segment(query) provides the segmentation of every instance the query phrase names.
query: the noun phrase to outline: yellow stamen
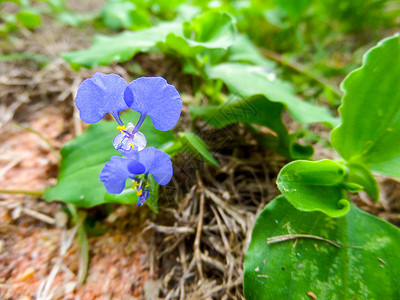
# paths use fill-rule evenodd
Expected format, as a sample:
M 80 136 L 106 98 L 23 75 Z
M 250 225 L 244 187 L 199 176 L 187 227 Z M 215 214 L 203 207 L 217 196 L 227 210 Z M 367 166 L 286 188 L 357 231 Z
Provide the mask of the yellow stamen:
M 129 145 L 132 147 L 131 150 L 134 148 L 134 145 L 130 143 Z
M 141 196 L 142 194 L 142 189 L 141 189 L 137 191 L 137 196 Z
M 149 187 L 150 185 L 148 181 L 146 185 L 145 186 L 145 187 Z
M 120 131 L 122 134 L 124 130 L 126 131 L 125 125 L 121 126 L 117 126 L 117 128 L 116 129 Z
M 132 187 L 132 189 L 134 189 L 138 186 L 140 185 L 135 181 L 134 180 Z

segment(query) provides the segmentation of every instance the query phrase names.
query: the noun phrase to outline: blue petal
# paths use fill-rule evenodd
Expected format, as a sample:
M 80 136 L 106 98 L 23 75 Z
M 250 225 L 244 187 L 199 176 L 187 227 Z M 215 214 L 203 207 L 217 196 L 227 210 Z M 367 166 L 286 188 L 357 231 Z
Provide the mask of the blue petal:
M 137 155 L 138 149 L 136 148 L 138 147 L 134 148 L 130 150 L 118 149 L 118 150 L 121 154 L 122 155 L 128 158 L 132 158 L 135 159 Z
M 100 180 L 104 183 L 106 190 L 110 193 L 115 194 L 119 194 L 124 190 L 126 181 L 127 178 L 131 177 L 131 173 L 128 169 L 129 160 L 121 157 L 113 156 L 110 161 L 106 163 L 99 175 Z
M 120 157 L 114 156 L 106 163 L 99 176 L 101 182 L 103 182 L 107 191 L 113 194 L 119 194 L 125 189 L 126 179 L 130 178 L 134 178 L 135 175 L 144 173 L 145 167 L 137 161 L 133 161 L 134 165 L 136 166 L 132 169 L 136 172 L 132 172 L 128 170 L 128 165 L 132 162 L 132 160 Z
M 93 77 L 84 80 L 80 85 L 78 89 L 75 101 L 76 105 L 80 112 L 80 116 L 83 121 L 87 123 L 95 123 L 101 120 L 107 113 L 111 113 L 121 126 L 122 124 L 119 118 L 119 112 L 128 108 L 124 100 L 124 92 L 127 86 L 126 81 L 120 76 L 116 74 L 109 74 L 95 73 Z
M 141 77 L 130 82 L 124 94 L 124 99 L 127 105 L 133 110 L 150 117 L 156 129 L 164 131 L 172 129 L 178 121 L 182 110 L 182 101 L 178 92 L 174 86 L 167 83 L 165 79 L 161 77 Z
M 170 159 L 169 155 L 164 152 L 153 147 L 148 147 L 143 150 L 136 152 L 135 158 L 131 158 L 136 160 L 145 166 L 146 170 L 146 174 L 151 174 L 156 182 L 161 185 L 166 185 L 171 180 L 173 172 L 172 163 Z M 129 171 L 135 170 L 131 162 L 128 166 Z
M 144 165 L 139 162 L 134 160 L 135 161 L 132 161 L 128 164 L 128 168 L 129 172 L 138 175 L 136 174 L 141 174 L 145 173 L 146 170 Z

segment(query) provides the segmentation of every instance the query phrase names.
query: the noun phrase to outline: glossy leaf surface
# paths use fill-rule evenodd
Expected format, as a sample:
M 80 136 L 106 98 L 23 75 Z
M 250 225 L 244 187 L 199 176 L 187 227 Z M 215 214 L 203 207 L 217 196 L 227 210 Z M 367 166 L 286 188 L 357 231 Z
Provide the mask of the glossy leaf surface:
M 241 97 L 246 98 L 257 95 L 263 95 L 270 101 L 280 103 L 286 107 L 294 119 L 302 123 L 311 123 L 322 122 L 331 127 L 338 124 L 338 119 L 334 118 L 327 109 L 302 100 L 294 95 L 292 86 L 278 79 L 272 70 L 257 66 L 241 63 L 223 63 L 206 69 L 207 76 L 211 79 L 220 79 L 224 81 L 231 91 Z
M 323 160 L 315 162 L 298 160 L 290 163 L 283 168 L 278 175 L 277 184 L 279 189 L 292 205 L 302 211 L 320 211 L 332 217 L 340 217 L 347 213 L 351 204 L 347 199 L 343 185 L 345 182 L 347 171 L 341 164 L 330 160 Z
M 172 33 L 167 36 L 166 45 L 177 52 L 187 57 L 192 57 L 206 49 L 227 49 L 235 41 L 236 29 L 234 25 L 232 17 L 228 14 L 223 12 L 210 12 L 204 14 L 190 22 L 185 22 L 183 25 L 183 34 Z
M 92 68 L 101 65 L 109 65 L 110 63 L 115 61 L 120 62 L 128 61 L 136 54 L 140 52 L 145 52 L 155 47 L 157 43 L 165 41 L 167 35 L 171 33 L 175 33 L 179 34 L 182 30 L 182 23 L 178 22 L 165 22 L 148 29 L 144 29 L 136 32 L 127 31 L 117 35 L 109 37 L 100 35 L 95 37 L 92 44 L 88 49 L 70 52 L 62 54 L 62 57 L 73 66 L 83 66 L 88 68 Z
M 331 137 L 332 144 L 339 153 L 345 160 L 364 163 L 369 166 L 371 170 L 385 175 L 400 177 L 400 85 L 399 81 L 400 75 L 400 36 L 395 36 L 382 41 L 365 55 L 362 67 L 352 72 L 342 83 L 342 88 L 345 93 L 342 104 L 339 110 L 342 118 L 342 124 L 332 132 Z
M 253 230 L 251 244 L 246 254 L 244 266 L 244 294 L 247 300 L 288 299 L 383 299 L 394 300 L 400 298 L 400 259 L 398 255 L 400 251 L 400 231 L 396 227 L 362 211 L 352 204 L 347 216 L 333 219 L 320 212 L 309 213 L 297 211 L 282 195 L 267 205 L 257 219 Z

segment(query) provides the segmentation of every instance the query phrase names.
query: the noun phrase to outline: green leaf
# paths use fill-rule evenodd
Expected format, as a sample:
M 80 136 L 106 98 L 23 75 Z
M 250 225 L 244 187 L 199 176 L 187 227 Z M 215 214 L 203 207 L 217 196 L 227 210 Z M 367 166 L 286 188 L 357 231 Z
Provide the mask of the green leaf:
M 233 123 L 239 122 L 262 125 L 267 127 L 274 131 L 278 136 L 278 141 L 274 144 L 269 144 L 270 148 L 275 150 L 290 158 L 305 158 L 312 155 L 312 148 L 308 146 L 303 146 L 295 143 L 296 135 L 290 135 L 282 122 L 282 117 L 283 105 L 279 103 L 269 101 L 261 96 L 247 98 L 249 99 L 236 97 L 232 98 L 222 105 L 210 106 L 190 106 L 190 113 L 192 117 L 201 117 L 212 126 L 216 128 L 221 128 Z
M 190 22 L 185 22 L 183 25 L 183 35 L 180 33 L 171 33 L 167 36 L 166 45 L 172 49 L 186 57 L 193 57 L 197 54 L 202 52 L 206 49 L 226 49 L 235 41 L 236 29 L 232 18 L 228 13 L 222 12 L 207 12 Z
M 379 190 L 378 185 L 374 177 L 368 167 L 362 164 L 358 163 L 344 163 L 349 170 L 349 173 L 346 180 L 349 182 L 358 184 L 362 186 L 364 191 L 370 196 L 377 202 L 379 198 Z
M 347 173 L 347 169 L 339 163 L 329 160 L 323 160 L 315 162 L 298 160 L 290 163 L 283 168 L 278 175 L 277 182 L 278 188 L 293 206 L 302 211 L 320 211 L 332 217 L 339 217 L 344 215 L 349 211 L 350 203 L 347 199 L 343 184 L 344 184 Z
M 91 13 L 80 13 L 65 11 L 64 11 L 56 15 L 58 22 L 71 26 L 73 26 L 77 27 L 87 22 L 91 22 L 92 21 L 98 17 L 98 13 L 97 12 Z
M 41 20 L 40 14 L 32 10 L 29 10 L 25 9 L 20 11 L 16 14 L 16 18 L 19 23 L 25 27 L 29 29 L 33 29 L 40 26 L 42 21 Z
M 338 119 L 333 117 L 327 109 L 302 100 L 297 97 L 293 94 L 293 88 L 287 83 L 277 79 L 275 73 L 262 67 L 241 63 L 223 63 L 218 65 L 206 68 L 206 74 L 211 79 L 219 79 L 223 80 L 230 90 L 241 97 L 246 98 L 256 95 L 263 95 L 271 101 L 283 104 L 288 110 L 293 118 L 301 123 L 311 123 L 322 122 L 331 127 L 338 124 Z
M 332 132 L 331 137 L 332 144 L 341 156 L 347 161 L 364 163 L 373 171 L 386 175 L 400 177 L 400 91 L 399 87 L 400 69 L 400 36 L 395 36 L 382 41 L 365 55 L 363 66 L 349 74 L 342 84 L 344 94 L 342 105 L 339 110 L 342 118 L 342 124 Z
M 205 160 L 217 167 L 220 167 L 219 163 L 217 162 L 213 156 L 209 151 L 206 145 L 200 137 L 193 133 L 187 132 L 179 132 L 178 134 L 181 139 L 182 139 L 183 143 L 182 142 L 182 147 L 179 151 L 179 152 L 183 152 L 186 148 L 187 149 L 192 153 L 197 153 L 201 155 Z
M 135 4 L 129 1 L 114 0 L 112 1 L 107 1 L 102 10 L 102 16 L 106 25 L 110 28 L 116 30 L 123 28 L 128 29 L 139 29 L 151 26 L 151 24 L 148 15 L 144 11 L 139 8 L 137 8 Z
M 110 28 L 116 30 L 123 28 L 129 28 L 131 24 L 130 13 L 131 11 L 135 10 L 136 6 L 132 2 L 128 1 L 120 1 L 107 1 L 103 7 L 101 14 L 105 24 Z
M 127 31 L 115 36 L 110 37 L 98 35 L 94 39 L 92 44 L 88 49 L 70 52 L 62 54 L 62 57 L 73 66 L 83 66 L 89 68 L 93 68 L 100 65 L 108 65 L 112 62 L 122 62 L 130 60 L 134 55 L 140 52 L 146 52 L 155 47 L 157 43 L 165 41 L 167 35 L 171 33 L 179 34 L 182 30 L 182 23 L 176 22 L 165 22 L 156 26 L 138 31 L 135 32 Z
M 308 7 L 309 7 L 312 0 L 275 0 L 274 2 L 284 11 L 289 15 L 293 17 L 299 18 Z
M 257 219 L 253 230 L 251 243 L 245 257 L 244 268 L 244 295 L 247 300 L 282 299 L 311 299 L 313 294 L 319 299 L 384 299 L 391 300 L 400 299 L 400 260 L 398 254 L 400 250 L 400 231 L 396 227 L 362 211 L 352 204 L 347 216 L 333 219 L 319 212 L 307 213 L 296 210 L 284 197 L 280 196 L 267 205 Z
M 265 67 L 271 69 L 271 71 L 276 68 L 276 64 L 268 59 L 261 55 L 257 48 L 247 35 L 241 34 L 237 36 L 235 41 L 233 45 L 229 47 L 227 54 L 227 61 L 232 62 L 240 62 L 251 63 L 256 65 Z
M 112 121 L 100 121 L 99 123 L 89 126 L 85 133 L 77 137 L 72 141 L 65 145 L 61 150 L 62 160 L 57 184 L 53 187 L 46 189 L 44 197 L 46 201 L 58 200 L 86 207 L 90 207 L 107 202 L 132 203 L 137 202 L 137 197 L 129 187 L 122 193 L 118 195 L 114 195 L 107 193 L 103 184 L 99 179 L 99 174 L 105 163 L 109 161 L 112 156 L 120 156 L 119 152 L 114 149 L 112 143 L 113 138 L 118 132 L 116 129 L 117 123 Z M 148 117 L 141 127 L 141 131 L 147 138 L 147 146 L 152 146 L 162 150 L 177 139 L 171 131 L 164 132 L 156 130 Z M 136 122 L 139 118 L 139 114 L 133 111 L 130 111 L 122 115 L 122 119 L 127 123 L 131 121 Z M 158 209 L 154 206 L 158 202 L 154 199 L 148 202 L 153 211 Z M 158 186 L 153 181 L 154 185 L 154 192 L 152 196 L 157 197 Z M 155 203 L 152 208 L 151 203 Z

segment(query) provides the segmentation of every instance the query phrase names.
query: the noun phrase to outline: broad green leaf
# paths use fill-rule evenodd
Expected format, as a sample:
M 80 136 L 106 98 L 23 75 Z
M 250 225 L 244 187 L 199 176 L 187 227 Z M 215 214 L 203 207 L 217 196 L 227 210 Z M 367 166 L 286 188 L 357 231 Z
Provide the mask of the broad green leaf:
M 185 22 L 183 25 L 183 34 L 170 33 L 167 37 L 166 42 L 167 46 L 186 57 L 192 57 L 206 49 L 226 49 L 235 41 L 236 29 L 232 18 L 229 14 L 222 12 L 208 12 L 195 19 L 191 22 Z
M 349 211 L 350 203 L 347 199 L 344 187 L 347 171 L 341 164 L 330 160 L 323 160 L 315 162 L 298 160 L 290 163 L 283 168 L 278 175 L 277 182 L 278 188 L 293 206 L 302 211 L 320 211 L 332 217 L 339 217 L 344 215 Z
M 179 132 L 178 134 L 179 136 L 182 140 L 182 148 L 178 151 L 181 152 L 185 151 L 185 147 L 189 152 L 193 153 L 198 153 L 203 158 L 212 164 L 217 167 L 220 167 L 219 163 L 217 162 L 213 156 L 209 151 L 206 145 L 200 137 L 193 133 L 187 132 Z
M 104 36 L 96 36 L 91 46 L 85 50 L 75 51 L 67 53 L 63 53 L 62 57 L 74 67 L 83 66 L 89 68 L 101 65 L 107 65 L 114 61 L 120 62 L 129 61 L 136 53 L 155 50 L 157 45 L 166 51 L 172 50 L 186 57 L 192 57 L 201 52 L 207 49 L 227 49 L 234 41 L 236 30 L 231 16 L 227 13 L 215 12 L 205 14 L 190 22 L 163 22 L 156 26 L 134 32 L 127 31 L 115 36 L 110 37 Z M 119 9 L 117 13 L 122 13 Z
M 130 188 L 118 195 L 112 195 L 106 192 L 103 184 L 99 179 L 99 174 L 105 163 L 109 161 L 112 156 L 120 156 L 119 152 L 114 149 L 112 143 L 113 138 L 118 132 L 116 129 L 117 123 L 112 121 L 100 121 L 99 123 L 89 126 L 85 133 L 77 137 L 72 141 L 65 145 L 61 150 L 62 161 L 58 178 L 58 183 L 53 187 L 46 189 L 44 197 L 46 201 L 58 200 L 86 207 L 90 207 L 107 202 L 133 203 L 137 202 L 137 198 Z M 140 131 L 147 137 L 147 146 L 153 146 L 161 150 L 176 139 L 171 131 L 164 132 L 156 130 L 153 126 L 150 119 L 148 117 L 143 124 Z M 135 123 L 139 118 L 139 114 L 133 111 L 129 111 L 121 116 L 125 123 L 131 122 Z M 158 192 L 158 187 L 154 187 L 154 191 Z M 153 200 L 148 203 L 157 203 Z M 155 207 L 150 207 L 154 210 L 158 209 Z M 153 196 L 158 197 L 155 193 Z
M 40 26 L 42 21 L 40 16 L 41 15 L 36 12 L 32 10 L 25 9 L 20 11 L 16 14 L 16 18 L 19 23 L 25 27 L 29 29 L 33 29 Z
M 92 44 L 88 49 L 70 52 L 62 54 L 62 57 L 73 66 L 83 66 L 89 68 L 93 68 L 100 65 L 107 65 L 114 61 L 119 62 L 129 61 L 136 53 L 149 51 L 155 47 L 157 43 L 165 41 L 167 34 L 174 33 L 178 34 L 182 32 L 182 23 L 176 22 L 165 22 L 156 26 L 134 32 L 128 31 L 122 33 L 111 37 L 97 35 L 94 39 Z
M 369 166 L 371 170 L 386 175 L 400 177 L 400 90 L 399 86 L 400 70 L 400 36 L 395 36 L 382 41 L 365 55 L 362 67 L 352 72 L 342 83 L 342 88 L 345 94 L 339 111 L 342 118 L 342 124 L 332 132 L 331 137 L 332 144 L 341 156 L 347 161 L 364 163 Z
M 307 213 L 296 210 L 284 197 L 280 196 L 267 205 L 257 219 L 253 230 L 251 243 L 245 257 L 244 268 L 244 295 L 247 300 L 290 299 L 336 299 L 340 300 L 363 299 L 377 299 L 393 300 L 400 299 L 400 257 L 400 231 L 396 227 L 362 211 L 352 204 L 346 216 L 333 219 L 320 212 Z
M 211 79 L 220 79 L 224 81 L 231 91 L 241 97 L 246 98 L 256 95 L 263 95 L 271 101 L 283 104 L 288 110 L 293 118 L 301 123 L 311 123 L 322 122 L 331 127 L 338 124 L 338 119 L 332 116 L 330 112 L 325 108 L 302 100 L 297 97 L 293 94 L 293 88 L 288 84 L 277 79 L 275 73 L 262 67 L 241 63 L 223 63 L 218 65 L 206 68 L 206 74 Z
M 271 71 L 276 68 L 276 64 L 268 59 L 261 55 L 257 48 L 247 35 L 241 34 L 237 36 L 233 45 L 229 47 L 227 54 L 227 61 L 234 62 L 243 62 L 250 63 L 267 68 Z
M 295 143 L 296 135 L 290 135 L 282 122 L 282 115 L 283 105 L 279 103 L 269 101 L 261 96 L 257 96 L 246 99 L 236 97 L 229 100 L 225 104 L 214 106 L 190 106 L 190 113 L 192 117 L 201 117 L 212 126 L 216 128 L 221 128 L 233 123 L 239 122 L 262 125 L 267 127 L 274 131 L 278 137 L 278 141 L 273 145 L 268 146 L 290 158 L 302 158 L 309 157 L 313 151 L 311 147 L 307 146 L 303 146 Z

